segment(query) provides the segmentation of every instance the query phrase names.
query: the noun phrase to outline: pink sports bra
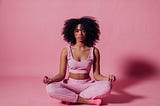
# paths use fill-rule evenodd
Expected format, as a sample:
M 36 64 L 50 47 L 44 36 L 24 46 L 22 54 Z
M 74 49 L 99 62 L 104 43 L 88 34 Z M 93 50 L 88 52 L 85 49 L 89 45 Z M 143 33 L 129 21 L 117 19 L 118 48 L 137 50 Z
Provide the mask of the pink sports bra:
M 90 50 L 87 60 L 85 60 L 81 62 L 78 61 L 73 58 L 73 54 L 70 46 L 66 46 L 68 53 L 67 60 L 68 58 L 68 71 L 72 73 L 89 73 L 92 65 L 93 63 L 94 58 L 93 51 L 94 47 L 91 47 Z

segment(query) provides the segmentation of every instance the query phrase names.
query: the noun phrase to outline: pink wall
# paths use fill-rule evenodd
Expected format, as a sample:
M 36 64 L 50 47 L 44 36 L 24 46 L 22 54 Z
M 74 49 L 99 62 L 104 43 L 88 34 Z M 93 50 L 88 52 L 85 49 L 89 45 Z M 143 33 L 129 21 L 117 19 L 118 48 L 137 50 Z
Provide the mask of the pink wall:
M 75 17 L 88 16 L 92 16 L 96 17 L 99 22 L 101 30 L 101 35 L 100 40 L 97 46 L 100 50 L 101 54 L 101 71 L 105 74 L 112 73 L 118 76 L 124 75 L 124 71 L 129 67 L 139 68 L 139 66 L 144 69 L 158 73 L 159 66 L 160 62 L 160 41 L 160 29 L 160 12 L 159 14 L 160 6 L 160 1 L 156 0 L 19 0 L 0 0 L 0 76 L 36 76 L 51 75 L 58 72 L 59 64 L 59 55 L 61 50 L 66 44 L 63 40 L 61 33 L 64 21 L 69 18 Z

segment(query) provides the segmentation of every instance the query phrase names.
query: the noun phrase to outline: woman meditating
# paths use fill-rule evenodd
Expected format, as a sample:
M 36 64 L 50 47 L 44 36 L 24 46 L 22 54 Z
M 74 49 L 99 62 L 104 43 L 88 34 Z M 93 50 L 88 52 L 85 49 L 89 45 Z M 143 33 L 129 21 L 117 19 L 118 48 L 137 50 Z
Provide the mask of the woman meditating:
M 69 103 L 78 103 L 93 104 L 100 105 L 102 101 L 101 99 L 103 98 L 110 93 L 112 86 L 112 82 L 116 80 L 114 75 L 103 76 L 100 72 L 100 54 L 98 48 L 95 47 L 95 44 L 99 38 L 100 33 L 99 26 L 95 18 L 91 17 L 83 17 L 79 18 L 74 18 L 66 20 L 64 25 L 63 32 L 62 32 L 64 40 L 68 42 L 70 44 L 68 45 L 62 49 L 60 57 L 60 64 L 59 73 L 51 78 L 47 76 L 43 77 L 43 81 L 46 85 L 46 90 L 49 95 L 53 98 L 59 99 L 59 100 L 68 102 Z M 93 76 L 94 80 L 91 80 L 90 73 L 91 67 L 93 67 Z M 69 72 L 68 79 L 65 79 L 66 74 L 67 70 Z

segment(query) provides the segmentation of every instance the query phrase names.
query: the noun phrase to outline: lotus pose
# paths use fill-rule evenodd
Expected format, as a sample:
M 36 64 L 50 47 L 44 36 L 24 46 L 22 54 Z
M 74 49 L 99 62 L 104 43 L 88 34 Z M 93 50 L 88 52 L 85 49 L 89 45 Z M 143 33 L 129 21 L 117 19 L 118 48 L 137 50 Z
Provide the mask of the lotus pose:
M 100 54 L 98 48 L 95 47 L 95 44 L 99 39 L 100 32 L 98 23 L 97 22 L 94 17 L 82 17 L 80 18 L 74 18 L 66 20 L 63 29 L 62 33 L 64 40 L 68 42 L 68 45 L 62 49 L 60 57 L 60 66 L 58 74 L 52 77 L 44 76 L 43 81 L 46 85 L 46 90 L 49 95 L 53 98 L 59 99 L 59 100 L 68 102 L 69 103 L 78 103 L 93 104 L 100 105 L 102 101 L 100 100 L 110 93 L 112 87 L 112 82 L 116 80 L 114 75 L 103 76 L 100 72 Z M 93 71 L 93 76 L 94 80 L 92 80 L 90 76 L 90 71 L 92 67 Z M 66 73 L 68 70 L 68 79 L 65 79 Z

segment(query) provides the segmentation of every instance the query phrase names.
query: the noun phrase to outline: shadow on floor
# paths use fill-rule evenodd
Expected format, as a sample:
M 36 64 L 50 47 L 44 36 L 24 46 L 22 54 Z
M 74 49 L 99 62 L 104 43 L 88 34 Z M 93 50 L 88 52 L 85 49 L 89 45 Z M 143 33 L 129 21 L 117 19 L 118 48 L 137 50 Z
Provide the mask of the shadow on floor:
M 124 70 L 123 73 L 124 76 L 120 79 L 119 79 L 114 83 L 113 90 L 118 94 L 112 94 L 107 97 L 103 99 L 103 105 L 110 104 L 110 103 L 115 104 L 128 103 L 134 101 L 132 100 L 140 99 L 144 99 L 145 97 L 145 95 L 133 95 L 133 91 L 132 94 L 124 90 L 128 88 L 128 90 L 130 86 L 135 86 L 150 79 L 151 78 L 156 77 L 158 74 L 155 66 L 150 62 L 142 59 L 130 58 L 131 59 L 126 59 L 128 60 L 124 62 L 123 67 Z

